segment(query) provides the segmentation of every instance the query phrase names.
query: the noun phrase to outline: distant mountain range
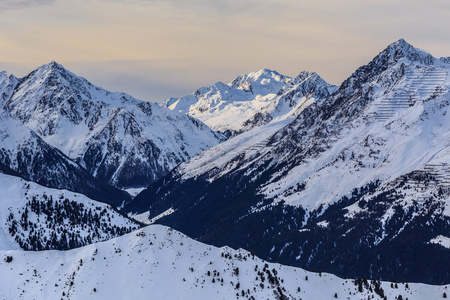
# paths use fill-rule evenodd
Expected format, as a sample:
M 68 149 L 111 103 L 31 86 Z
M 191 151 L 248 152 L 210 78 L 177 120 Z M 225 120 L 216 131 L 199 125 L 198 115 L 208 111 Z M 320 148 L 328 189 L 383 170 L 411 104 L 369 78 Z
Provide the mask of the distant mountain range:
M 179 98 L 170 98 L 166 100 L 165 106 L 173 110 L 185 113 L 202 121 L 211 128 L 228 136 L 234 136 L 255 127 L 297 116 L 304 108 L 315 101 L 320 101 L 328 96 L 338 88 L 327 83 L 314 72 L 302 72 L 295 78 L 288 77 L 271 70 L 264 69 L 259 71 L 239 76 L 228 84 L 218 82 L 208 87 L 201 88 L 190 95 Z
M 134 215 L 148 213 L 148 218 L 172 227 L 203 242 L 219 246 L 242 247 L 265 259 L 312 270 L 323 270 L 340 276 L 391 279 L 439 284 L 450 282 L 450 220 L 450 101 L 449 58 L 435 58 L 427 52 L 415 48 L 402 39 L 390 45 L 366 65 L 359 68 L 337 89 L 314 77 L 319 84 L 308 91 L 323 90 L 319 95 L 298 93 L 297 102 L 303 107 L 291 116 L 299 115 L 294 119 L 270 117 L 258 127 L 248 130 L 182 164 L 165 177 L 154 183 L 124 207 L 124 211 Z M 227 85 L 215 85 L 183 98 L 169 100 L 168 106 L 196 116 L 212 116 L 221 108 L 224 116 L 236 115 L 236 124 L 242 124 L 243 116 L 237 113 L 226 115 L 227 109 L 234 111 L 246 101 L 258 103 L 243 95 L 270 95 L 280 103 L 290 79 L 264 69 Z M 219 122 L 215 130 L 239 132 L 247 130 L 241 126 L 230 128 Z M 213 124 L 212 118 L 205 117 L 204 122 Z M 307 101 L 308 96 L 317 101 Z
M 24 178 L 57 188 L 65 188 L 85 193 L 96 198 L 103 198 L 75 185 L 94 185 L 98 182 L 122 188 L 143 187 L 164 175 L 180 163 L 225 139 L 223 136 L 212 131 L 201 122 L 185 115 L 170 111 L 152 103 L 137 100 L 126 94 L 109 92 L 93 85 L 86 80 L 68 71 L 54 61 L 39 68 L 20 80 L 7 72 L 0 73 L 0 109 L 3 130 L 0 162 L 21 174 Z M 120 200 L 108 201 L 117 205 L 130 197 L 123 194 Z M 62 182 L 64 175 L 73 178 Z M 117 197 L 111 191 L 107 197 Z M 90 182 L 86 184 L 81 177 Z M 41 156 L 46 156 L 41 159 L 36 158 Z

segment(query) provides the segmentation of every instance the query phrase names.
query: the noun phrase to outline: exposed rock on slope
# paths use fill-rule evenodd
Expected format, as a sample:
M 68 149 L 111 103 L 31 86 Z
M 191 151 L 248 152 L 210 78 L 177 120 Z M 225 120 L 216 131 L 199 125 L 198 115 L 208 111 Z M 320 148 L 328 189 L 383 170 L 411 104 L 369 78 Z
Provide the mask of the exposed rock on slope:
M 46 186 L 61 189 L 66 189 L 82 193 L 94 199 L 105 201 L 117 206 L 131 199 L 130 195 L 95 178 L 83 168 L 71 160 L 61 152 L 49 145 L 39 137 L 36 133 L 12 118 L 0 108 L 0 163 L 3 167 L 4 173 L 19 176 L 27 180 L 36 182 Z

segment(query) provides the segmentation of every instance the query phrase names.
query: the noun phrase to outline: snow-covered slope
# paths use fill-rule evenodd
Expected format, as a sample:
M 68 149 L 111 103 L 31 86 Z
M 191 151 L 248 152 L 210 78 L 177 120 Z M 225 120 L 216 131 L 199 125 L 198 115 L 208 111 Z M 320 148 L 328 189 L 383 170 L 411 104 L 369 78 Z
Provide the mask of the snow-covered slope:
M 140 101 L 122 93 L 112 93 L 95 86 L 65 69 L 59 64 L 53 62 L 37 69 L 19 81 L 9 98 L 1 102 L 8 113 L 34 131 L 45 141 L 79 163 L 94 176 L 99 179 L 119 187 L 142 187 L 164 175 L 181 162 L 220 142 L 223 138 L 212 131 L 202 123 L 187 116 L 169 110 L 152 103 Z
M 327 83 L 314 72 L 303 72 L 293 79 L 270 70 L 264 69 L 259 71 L 240 76 L 228 84 L 218 82 L 208 87 L 200 88 L 193 94 L 179 98 L 169 98 L 165 104 L 167 108 L 185 113 L 202 121 L 214 130 L 224 133 L 229 136 L 238 134 L 254 127 L 296 116 L 306 107 L 315 101 L 319 101 L 328 96 L 338 88 Z
M 0 272 L 3 278 L 9 279 L 0 281 L 0 297 L 7 299 L 150 299 L 335 299 L 365 299 L 369 298 L 378 299 L 400 297 L 404 299 L 441 299 L 448 290 L 448 286 L 434 286 L 412 283 L 397 283 L 361 280 L 345 280 L 326 273 L 311 273 L 304 270 L 266 262 L 243 250 L 234 250 L 228 247 L 216 248 L 195 241 L 169 228 L 157 225 L 153 225 L 112 240 L 64 252 L 56 251 L 25 252 L 21 251 L 1 251 Z
M 377 181 L 390 181 L 415 170 L 422 170 L 430 165 L 437 165 L 450 161 L 450 121 L 448 117 L 450 96 L 449 91 L 450 81 L 446 74 L 450 71 L 450 65 L 446 59 L 436 59 L 424 51 L 416 49 L 401 39 L 387 48 L 369 64 L 357 70 L 330 99 L 302 115 L 295 121 L 272 137 L 269 143 L 275 156 L 292 161 L 290 170 L 280 170 L 266 186 L 262 187 L 261 192 L 267 197 L 293 205 L 299 205 L 307 209 L 316 209 L 320 206 L 326 206 L 346 195 L 355 187 L 355 181 L 361 184 Z M 291 194 L 291 189 L 301 182 L 305 184 L 304 191 Z M 334 189 L 322 189 L 327 185 L 332 185 Z
M 110 239 L 137 229 L 141 226 L 125 217 L 111 206 L 107 204 L 92 200 L 83 195 L 64 190 L 58 190 L 47 188 L 31 182 L 12 176 L 0 174 L 0 250 L 20 249 L 31 250 L 58 249 L 68 249 L 82 246 L 96 242 Z
M 11 117 L 4 111 L 0 107 L 0 162 L 4 167 L 14 171 L 18 175 L 27 180 L 33 181 L 43 185 L 55 188 L 71 190 L 85 194 L 94 199 L 106 201 L 115 205 L 120 205 L 125 201 L 130 200 L 130 195 L 95 178 L 83 168 L 71 160 L 58 150 L 49 145 L 38 136 L 35 132 Z
M 164 179 L 152 185 L 125 208 L 129 212 L 142 213 L 150 208 L 149 219 L 171 208 L 173 213 L 158 220 L 201 240 L 218 245 L 226 244 L 251 250 L 265 258 L 311 269 L 321 269 L 345 276 L 371 276 L 438 283 L 450 281 L 450 270 L 441 267 L 450 263 L 448 249 L 429 242 L 445 239 L 450 231 L 450 118 L 450 79 L 447 75 L 450 70 L 450 59 L 435 57 L 400 40 L 385 49 L 367 65 L 360 68 L 351 76 L 330 96 L 305 108 L 294 121 L 278 130 L 276 123 L 264 128 L 256 128 L 207 151 L 183 164 Z M 420 252 L 427 265 L 418 261 L 416 251 Z M 397 254 L 394 248 L 406 246 L 406 251 Z

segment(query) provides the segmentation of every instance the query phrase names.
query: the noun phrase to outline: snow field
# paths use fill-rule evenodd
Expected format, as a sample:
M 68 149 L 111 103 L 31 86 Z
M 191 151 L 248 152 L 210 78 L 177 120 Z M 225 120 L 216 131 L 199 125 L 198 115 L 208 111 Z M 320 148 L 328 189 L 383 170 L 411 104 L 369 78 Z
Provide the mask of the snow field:
M 243 250 L 234 250 L 227 247 L 218 248 L 199 243 L 167 227 L 156 225 L 152 225 L 115 239 L 67 251 L 51 251 L 29 252 L 9 250 L 0 252 L 2 257 L 11 256 L 12 262 L 0 261 L 0 271 L 6 280 L 0 281 L 0 297 L 7 299 L 144 299 L 275 299 L 280 292 L 289 299 L 333 299 L 336 292 L 339 299 L 364 299 L 373 295 L 375 299 L 380 299 L 378 295 L 363 286 L 362 291 L 358 293 L 358 286 L 349 279 L 345 280 L 329 274 L 308 272 L 301 269 L 265 262 Z M 382 282 L 381 286 L 389 300 L 401 294 L 409 299 L 440 299 L 449 286 L 432 286 L 421 284 L 397 284 L 397 289 L 388 282 Z

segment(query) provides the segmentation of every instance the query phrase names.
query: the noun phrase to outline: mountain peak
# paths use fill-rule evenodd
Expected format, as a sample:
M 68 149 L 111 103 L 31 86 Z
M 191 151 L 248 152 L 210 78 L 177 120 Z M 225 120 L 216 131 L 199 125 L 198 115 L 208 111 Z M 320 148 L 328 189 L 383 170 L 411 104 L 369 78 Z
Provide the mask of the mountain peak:
M 250 81 L 251 82 L 260 81 L 261 79 L 268 78 L 284 78 L 285 76 L 281 74 L 274 70 L 271 70 L 267 68 L 265 68 L 260 70 L 242 75 L 237 77 L 236 79 L 244 78 Z
M 315 90 L 318 86 L 325 87 L 329 90 L 330 93 L 334 92 L 337 88 L 337 87 L 327 82 L 319 75 L 315 72 L 311 71 L 301 71 L 300 74 L 293 79 L 293 84 L 299 84 L 303 82 L 308 82 L 312 84 L 313 84 Z
M 403 64 L 407 66 L 415 65 L 428 66 L 435 64 L 438 60 L 429 53 L 423 50 L 414 47 L 403 39 L 399 39 L 398 41 L 394 42 L 389 45 L 369 62 L 368 64 L 360 67 L 346 80 L 342 84 L 339 89 L 345 90 L 350 86 L 352 86 L 352 91 L 359 88 L 362 83 L 366 82 L 375 76 L 378 76 L 387 70 L 397 65 Z
M 78 76 L 77 76 L 65 68 L 60 64 L 55 61 L 51 61 L 51 62 L 43 65 L 39 67 L 32 72 L 26 77 L 30 79 L 34 78 L 40 81 L 45 80 L 49 78 L 56 78 L 60 77 L 68 79 L 71 78 L 78 78 Z
M 395 42 L 391 43 L 388 47 L 398 47 L 402 48 L 409 47 L 413 47 L 412 45 L 407 42 L 402 38 L 401 38 Z
M 320 79 L 318 78 L 322 79 L 321 78 L 316 72 L 310 71 L 301 71 L 298 76 L 294 78 L 294 81 L 301 82 L 309 78 Z
M 247 91 L 256 92 L 255 90 L 268 89 L 275 93 L 281 89 L 286 83 L 292 80 L 291 78 L 283 75 L 275 71 L 265 68 L 264 69 L 239 76 L 230 83 L 229 82 L 229 86 Z
M 58 70 L 66 70 L 62 65 L 53 60 L 49 63 L 45 64 L 38 68 L 38 70 L 53 70 L 51 71 Z
M 297 91 L 302 91 L 301 94 L 305 95 L 309 94 L 312 95 L 314 94 L 316 98 L 320 99 L 325 98 L 337 90 L 337 87 L 333 85 L 328 83 L 315 72 L 311 71 L 302 71 L 299 75 L 294 78 L 292 82 L 293 85 Z M 281 94 L 286 91 L 283 90 L 278 93 Z
M 428 54 L 428 53 L 422 50 L 415 48 L 414 46 L 407 42 L 403 39 L 399 39 L 399 40 L 390 44 L 385 50 L 386 51 L 387 50 L 392 53 L 400 53 L 407 57 L 411 55 L 414 55 L 418 53 L 423 53 Z
M 433 64 L 435 58 L 429 53 L 423 50 L 416 48 L 412 45 L 407 42 L 403 39 L 399 39 L 399 40 L 391 44 L 378 55 L 375 59 L 379 58 L 385 61 L 389 64 L 394 64 L 400 61 L 406 61 L 418 63 L 422 64 L 427 65 Z
M 61 64 L 59 64 L 54 60 L 53 60 L 47 65 L 54 66 L 58 66 Z
M 13 74 L 9 73 L 5 70 L 4 71 L 0 71 L 0 82 L 1 82 L 5 79 L 12 80 L 10 79 L 14 80 L 18 80 L 17 79 Z
M 282 76 L 281 74 L 274 70 L 268 69 L 269 68 L 264 68 L 260 70 L 255 72 L 249 73 L 252 74 L 258 75 L 260 76 L 267 75 L 271 76 L 269 75 L 277 75 Z

